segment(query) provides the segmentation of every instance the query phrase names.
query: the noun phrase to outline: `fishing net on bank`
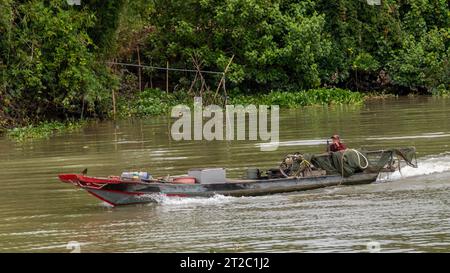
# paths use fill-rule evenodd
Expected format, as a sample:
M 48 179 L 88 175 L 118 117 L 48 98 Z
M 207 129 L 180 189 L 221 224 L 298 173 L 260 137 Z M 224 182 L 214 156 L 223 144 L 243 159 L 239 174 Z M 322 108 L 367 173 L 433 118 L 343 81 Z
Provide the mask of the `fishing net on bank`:
M 339 152 L 334 152 L 323 154 L 304 154 L 296 153 L 291 155 L 287 155 L 280 165 L 281 172 L 286 176 L 305 176 L 307 172 L 311 171 L 314 169 L 320 169 L 326 172 L 326 174 L 341 174 L 344 178 L 360 172 L 372 173 L 387 172 L 392 172 L 405 166 L 417 167 L 416 152 L 415 147 L 409 147 L 405 148 L 396 148 L 384 150 L 372 151 L 349 149 Z

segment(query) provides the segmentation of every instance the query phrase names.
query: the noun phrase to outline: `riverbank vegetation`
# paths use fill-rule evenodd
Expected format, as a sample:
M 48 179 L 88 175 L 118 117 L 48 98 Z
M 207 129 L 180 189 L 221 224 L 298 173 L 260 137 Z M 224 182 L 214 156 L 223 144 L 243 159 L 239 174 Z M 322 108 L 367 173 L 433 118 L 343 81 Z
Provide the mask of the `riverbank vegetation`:
M 305 106 L 326 105 L 357 104 L 362 104 L 364 100 L 364 95 L 359 92 L 354 92 L 338 88 L 328 89 L 321 88 L 323 89 L 311 89 L 306 91 L 292 92 L 288 92 L 276 91 L 265 94 L 257 95 L 244 95 L 232 97 L 230 100 L 230 104 L 241 104 L 245 105 L 247 104 L 278 105 L 285 108 L 296 108 Z
M 0 128 L 6 129 L 18 126 L 27 126 L 49 120 L 121 117 L 133 115 L 152 115 L 164 112 L 179 101 L 191 101 L 193 96 L 213 94 L 223 75 L 196 71 L 226 71 L 226 93 L 220 88 L 220 96 L 227 96 L 230 102 L 261 102 L 270 104 L 275 102 L 287 107 L 316 104 L 361 103 L 362 93 L 380 93 L 402 95 L 410 93 L 448 96 L 450 87 L 449 45 L 450 41 L 450 10 L 447 0 L 383 0 L 380 5 L 370 5 L 364 0 L 232 0 L 228 1 L 206 0 L 82 0 L 80 5 L 71 6 L 65 1 L 56 0 L 40 1 L 0 0 Z M 128 66 L 116 63 L 146 64 L 146 67 Z M 166 67 L 181 69 L 168 73 L 162 69 Z M 351 94 L 342 89 L 360 92 Z
M 30 125 L 22 127 L 18 127 L 10 129 L 6 131 L 6 135 L 11 139 L 19 142 L 23 142 L 32 139 L 43 139 L 48 138 L 53 135 L 58 133 L 71 132 L 81 129 L 86 123 L 86 121 L 67 121 L 63 122 L 55 121 L 51 122 L 49 121 L 45 121 L 34 125 Z
M 235 105 L 278 105 L 283 108 L 296 108 L 305 106 L 328 105 L 357 104 L 362 104 L 364 100 L 364 94 L 357 92 L 337 88 L 333 89 L 312 89 L 307 91 L 289 92 L 274 91 L 269 93 L 249 95 L 235 94 L 231 94 L 226 102 L 222 96 L 219 102 Z M 118 111 L 122 117 L 137 117 L 152 116 L 169 113 L 172 107 L 179 104 L 193 106 L 193 98 L 185 92 L 181 92 L 167 93 L 158 89 L 146 89 L 139 93 L 137 99 L 129 100 L 125 99 L 121 99 L 118 104 Z M 205 105 L 219 101 L 214 99 L 214 94 L 204 94 L 204 100 L 207 100 Z

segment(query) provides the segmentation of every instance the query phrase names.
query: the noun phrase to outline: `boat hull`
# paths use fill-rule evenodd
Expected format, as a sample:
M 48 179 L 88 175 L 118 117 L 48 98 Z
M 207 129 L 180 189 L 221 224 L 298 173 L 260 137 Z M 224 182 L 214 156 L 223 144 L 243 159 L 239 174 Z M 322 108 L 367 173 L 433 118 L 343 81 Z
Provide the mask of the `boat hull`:
M 92 195 L 114 206 L 154 202 L 156 200 L 155 195 L 179 196 L 184 197 L 210 197 L 215 195 L 236 196 L 254 196 L 299 191 L 311 190 L 326 187 L 344 185 L 368 184 L 377 180 L 378 173 L 361 173 L 348 177 L 344 178 L 338 175 L 331 175 L 301 178 L 286 178 L 251 180 L 230 180 L 225 183 L 209 184 L 188 184 L 129 182 L 117 180 L 111 180 L 86 177 L 81 175 L 67 176 L 60 179 L 65 182 L 69 182 L 88 191 Z

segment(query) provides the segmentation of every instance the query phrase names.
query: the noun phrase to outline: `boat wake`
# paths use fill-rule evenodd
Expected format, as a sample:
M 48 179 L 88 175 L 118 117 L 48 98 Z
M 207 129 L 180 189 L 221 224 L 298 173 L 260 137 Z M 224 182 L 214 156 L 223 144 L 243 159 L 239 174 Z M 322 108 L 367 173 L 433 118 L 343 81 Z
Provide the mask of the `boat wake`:
M 215 205 L 220 205 L 228 203 L 233 201 L 237 199 L 236 197 L 220 195 L 218 194 L 211 197 L 182 197 L 168 196 L 161 194 L 154 194 L 150 196 L 154 202 L 162 205 L 175 206 L 192 206 Z
M 398 170 L 392 173 L 382 173 L 377 181 L 383 182 L 384 181 L 400 180 L 405 178 L 422 176 L 434 174 L 448 172 L 450 171 L 450 152 L 446 152 L 438 155 L 430 156 L 422 158 L 418 158 L 418 168 L 413 168 L 408 166 L 404 167 L 399 171 Z

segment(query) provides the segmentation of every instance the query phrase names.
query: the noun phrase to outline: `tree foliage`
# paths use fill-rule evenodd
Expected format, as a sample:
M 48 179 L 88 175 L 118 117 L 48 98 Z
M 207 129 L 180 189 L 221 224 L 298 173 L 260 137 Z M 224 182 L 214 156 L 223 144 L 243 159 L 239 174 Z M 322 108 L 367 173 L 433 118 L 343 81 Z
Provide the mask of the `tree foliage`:
M 292 88 L 296 87 L 307 88 L 316 87 L 320 85 L 321 72 L 331 51 L 331 44 L 328 36 L 323 30 L 325 22 L 325 17 L 313 11 L 314 1 L 273 1 L 241 0 L 223 1 L 209 0 L 197 1 L 193 0 L 181 1 L 172 0 L 168 1 L 156 0 L 154 4 L 154 12 L 149 16 L 150 24 L 156 28 L 146 45 L 146 54 L 154 60 L 162 62 L 168 59 L 175 65 L 183 65 L 189 62 L 194 54 L 201 57 L 207 67 L 223 70 L 227 64 L 231 56 L 236 55 L 227 78 L 236 85 L 246 88 Z
M 192 57 L 202 61 L 202 69 L 223 71 L 232 56 L 234 56 L 227 78 L 227 87 L 246 93 L 260 93 L 272 90 L 304 90 L 312 88 L 335 87 L 369 91 L 388 87 L 395 92 L 402 90 L 442 93 L 450 89 L 449 74 L 450 12 L 448 0 L 382 0 L 380 6 L 367 4 L 366 0 L 122 0 L 81 0 L 82 6 L 70 6 L 63 0 L 0 0 L 0 127 L 9 119 L 37 119 L 74 117 L 104 114 L 111 108 L 111 89 L 121 86 L 125 89 L 133 87 L 125 82 L 136 77 L 139 69 L 125 68 L 111 70 L 105 61 L 116 60 L 146 63 L 164 67 L 168 60 L 172 67 L 192 68 Z M 171 77 L 172 87 L 178 83 L 190 84 L 182 75 L 173 73 Z M 164 76 L 154 76 L 155 87 L 165 82 Z M 143 82 L 148 81 L 149 74 L 143 73 Z M 117 74 L 125 80 L 119 85 Z
M 107 101 L 110 97 L 109 87 L 114 87 L 113 76 L 104 65 L 97 62 L 94 50 L 97 46 L 88 34 L 87 29 L 94 27 L 96 20 L 94 14 L 85 9 L 79 10 L 70 7 L 63 1 L 54 0 L 48 1 L 15 1 L 1 0 L 9 17 L 2 17 L 2 26 L 6 20 L 6 27 L 2 27 L 0 39 L 2 43 L 1 59 L 4 67 L 3 73 L 4 77 L 2 100 L 2 112 L 19 120 L 55 118 L 60 118 L 90 114 L 102 113 L 102 102 Z

